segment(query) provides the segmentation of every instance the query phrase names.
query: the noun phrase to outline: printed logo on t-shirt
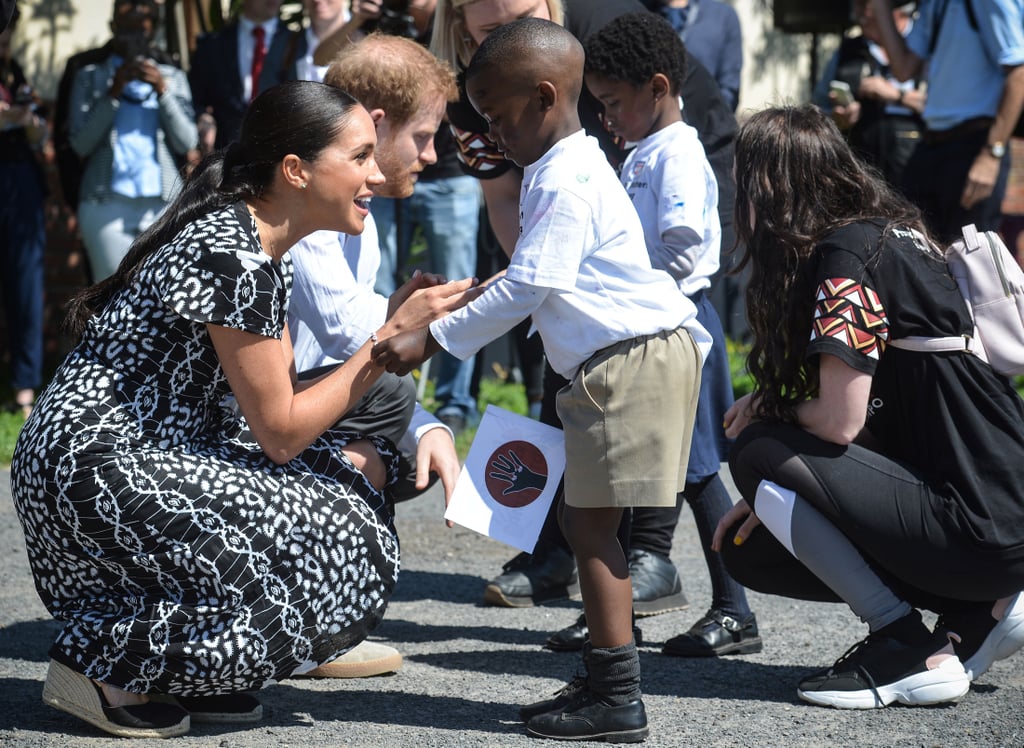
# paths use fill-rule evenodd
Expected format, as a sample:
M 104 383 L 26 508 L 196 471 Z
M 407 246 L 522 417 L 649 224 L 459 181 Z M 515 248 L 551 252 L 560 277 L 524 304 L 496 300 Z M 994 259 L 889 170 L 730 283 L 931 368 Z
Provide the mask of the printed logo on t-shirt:
M 632 177 L 635 178 L 639 176 L 642 172 L 646 164 L 646 161 L 638 161 L 633 164 L 632 173 Z

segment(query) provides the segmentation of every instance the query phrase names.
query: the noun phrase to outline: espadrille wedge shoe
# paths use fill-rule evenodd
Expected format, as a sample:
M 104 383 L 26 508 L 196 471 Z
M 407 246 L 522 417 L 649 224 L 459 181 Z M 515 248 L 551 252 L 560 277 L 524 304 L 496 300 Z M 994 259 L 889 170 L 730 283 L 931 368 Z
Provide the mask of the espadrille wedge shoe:
M 190 718 L 188 712 L 176 705 L 152 702 L 122 707 L 109 706 L 100 687 L 83 674 L 74 671 L 61 663 L 51 660 L 42 696 L 44 703 L 73 715 L 112 735 L 134 738 L 164 738 L 184 735 L 190 728 Z

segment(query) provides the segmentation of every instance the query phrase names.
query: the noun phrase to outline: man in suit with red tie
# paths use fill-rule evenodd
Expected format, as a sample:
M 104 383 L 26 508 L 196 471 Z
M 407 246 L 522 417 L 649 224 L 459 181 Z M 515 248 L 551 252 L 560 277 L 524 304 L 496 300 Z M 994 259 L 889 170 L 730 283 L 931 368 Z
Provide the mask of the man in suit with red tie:
M 261 91 L 261 80 L 265 83 L 272 76 L 265 76 L 265 61 L 273 48 L 276 60 L 287 56 L 286 48 L 294 43 L 294 34 L 283 27 L 277 18 L 283 0 L 243 0 L 238 16 L 219 31 L 199 36 L 189 75 L 195 109 L 199 113 L 201 130 L 209 133 L 204 143 L 206 149 L 224 147 L 237 138 L 241 122 L 249 102 Z M 214 137 L 209 128 L 215 125 Z

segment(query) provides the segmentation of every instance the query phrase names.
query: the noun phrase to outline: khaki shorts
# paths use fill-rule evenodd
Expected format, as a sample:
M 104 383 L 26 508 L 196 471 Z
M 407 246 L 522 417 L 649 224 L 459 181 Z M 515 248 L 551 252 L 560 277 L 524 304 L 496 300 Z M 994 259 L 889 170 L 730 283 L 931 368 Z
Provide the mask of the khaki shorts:
M 687 329 L 682 328 L 627 340 L 602 349 L 583 365 L 572 381 L 556 395 L 556 408 L 564 428 L 566 451 L 565 504 L 578 508 L 631 507 L 674 507 L 677 493 L 683 490 L 700 384 L 702 357 Z

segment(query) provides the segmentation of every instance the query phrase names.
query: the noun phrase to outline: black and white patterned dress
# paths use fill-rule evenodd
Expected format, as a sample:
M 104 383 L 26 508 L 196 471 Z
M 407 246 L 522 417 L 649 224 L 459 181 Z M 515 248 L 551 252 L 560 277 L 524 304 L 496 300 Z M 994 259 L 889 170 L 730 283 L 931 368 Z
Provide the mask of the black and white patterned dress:
M 90 322 L 81 342 L 69 355 L 37 403 L 18 440 L 11 470 L 12 487 L 38 592 L 50 613 L 66 624 L 50 655 L 87 676 L 136 692 L 200 695 L 252 689 L 326 662 L 359 642 L 380 622 L 398 574 L 399 549 L 390 507 L 339 450 L 357 435 L 330 430 L 286 466 L 274 465 L 246 433 L 243 422 L 223 403 L 230 390 L 204 324 L 211 323 L 278 338 L 282 337 L 291 280 L 289 260 L 276 264 L 260 249 L 256 227 L 244 204 L 239 203 L 198 220 L 146 260 L 137 279 Z M 375 438 L 393 481 L 397 471 L 389 441 Z

